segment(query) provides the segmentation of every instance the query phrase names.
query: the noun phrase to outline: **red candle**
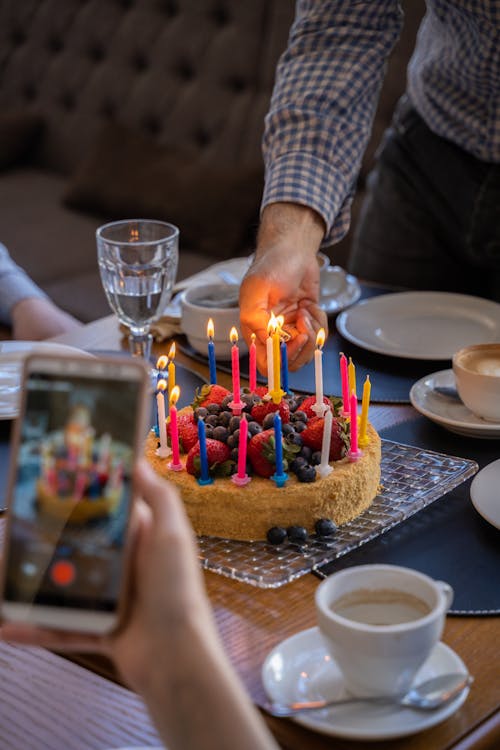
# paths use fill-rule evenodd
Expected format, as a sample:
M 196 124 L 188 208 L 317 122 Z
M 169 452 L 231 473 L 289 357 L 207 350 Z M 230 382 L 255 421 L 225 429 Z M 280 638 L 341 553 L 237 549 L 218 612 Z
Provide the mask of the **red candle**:
M 251 392 L 255 392 L 256 388 L 256 343 L 255 345 L 256 336 L 253 332 L 251 335 L 251 342 L 249 350 L 249 387 Z
M 233 326 L 230 332 L 230 339 L 233 344 L 231 350 L 232 372 L 233 399 L 229 406 L 236 415 L 240 414 L 243 406 L 240 396 L 240 372 L 239 357 L 238 336 L 237 329 Z
M 179 438 L 177 414 L 176 404 L 180 395 L 180 390 L 179 386 L 174 386 L 170 396 L 170 426 L 171 434 L 172 456 L 172 460 L 169 464 L 169 468 L 176 471 L 184 469 L 180 459 Z
M 342 412 L 342 416 L 345 417 L 349 416 L 350 412 L 349 401 L 348 378 L 348 366 L 347 359 L 343 353 L 341 353 L 340 360 L 340 368 L 342 391 L 343 408 Z
M 247 446 L 248 432 L 248 423 L 244 414 L 240 422 L 239 431 L 240 429 L 239 435 L 237 473 L 232 476 L 232 481 L 236 484 L 240 486 L 244 485 L 251 481 L 251 480 L 246 471 Z

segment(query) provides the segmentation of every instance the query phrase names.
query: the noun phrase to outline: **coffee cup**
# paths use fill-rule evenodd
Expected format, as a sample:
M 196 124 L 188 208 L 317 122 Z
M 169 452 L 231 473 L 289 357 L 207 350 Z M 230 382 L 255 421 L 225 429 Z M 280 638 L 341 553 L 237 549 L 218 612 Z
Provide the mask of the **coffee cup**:
M 318 624 L 328 652 L 341 670 L 346 688 L 351 694 L 358 696 L 401 695 L 408 690 L 418 669 L 422 666 L 441 637 L 447 611 L 454 595 L 450 585 L 412 569 L 392 565 L 374 564 L 351 567 L 333 574 L 319 585 L 315 596 Z
M 500 422 L 500 343 L 492 343 L 467 346 L 455 353 L 452 359 L 452 365 L 458 393 L 465 406 L 475 415 L 487 421 Z

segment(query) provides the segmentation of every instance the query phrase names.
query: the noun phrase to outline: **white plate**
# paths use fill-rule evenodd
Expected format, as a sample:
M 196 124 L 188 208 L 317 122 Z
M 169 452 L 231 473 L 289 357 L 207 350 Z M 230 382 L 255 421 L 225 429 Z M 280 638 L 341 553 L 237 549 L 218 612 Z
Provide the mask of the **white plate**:
M 484 519 L 500 530 L 500 495 L 498 490 L 500 483 L 500 459 L 491 463 L 478 472 L 471 484 L 470 491 L 471 500 L 475 508 Z
M 344 693 L 342 677 L 336 662 L 328 655 L 319 629 L 315 627 L 300 632 L 284 641 L 271 651 L 264 662 L 262 673 L 264 687 L 270 699 L 281 702 L 340 698 Z M 306 727 L 328 735 L 357 740 L 384 740 L 402 737 L 416 733 L 440 723 L 453 714 L 463 704 L 469 692 L 468 688 L 450 703 L 438 710 L 426 712 L 395 706 L 360 704 L 332 707 L 296 716 L 293 720 Z M 447 672 L 468 673 L 465 664 L 449 647 L 439 642 L 415 677 L 415 684 Z
M 337 328 L 346 339 L 363 348 L 375 352 L 399 357 L 426 360 L 449 360 L 457 350 L 467 345 L 500 341 L 500 304 L 473 296 L 443 292 L 420 292 L 416 291 L 385 294 L 359 303 L 337 317 Z
M 500 438 L 500 423 L 488 422 L 474 415 L 460 400 L 448 397 L 437 392 L 435 388 L 455 388 L 455 379 L 452 369 L 438 371 L 422 378 L 413 385 L 409 395 L 411 403 L 416 410 L 436 423 L 455 433 L 469 437 L 490 438 L 488 439 Z
M 0 419 L 12 419 L 17 417 L 21 375 L 24 358 L 31 352 L 62 354 L 77 354 L 81 356 L 92 356 L 83 350 L 60 344 L 48 342 L 14 341 L 0 341 Z

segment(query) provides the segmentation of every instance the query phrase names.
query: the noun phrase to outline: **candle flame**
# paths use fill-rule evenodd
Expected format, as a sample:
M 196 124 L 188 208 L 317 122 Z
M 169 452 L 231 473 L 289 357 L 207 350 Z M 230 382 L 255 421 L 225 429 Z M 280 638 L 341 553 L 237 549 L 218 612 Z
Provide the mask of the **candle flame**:
M 212 318 L 209 318 L 207 325 L 207 336 L 211 339 L 213 339 L 214 335 L 214 323 Z
M 167 381 L 164 379 L 160 379 L 157 383 L 157 390 L 161 391 L 165 391 L 167 388 Z
M 284 317 L 281 313 L 280 315 L 278 315 L 276 319 L 277 321 L 277 325 L 280 329 L 283 328 L 284 322 Z
M 268 335 L 269 335 L 275 332 L 279 326 L 278 318 L 276 317 L 272 311 L 271 312 L 271 313 L 267 328 Z
M 175 405 L 177 402 L 180 396 L 180 389 L 178 385 L 177 385 L 172 388 L 172 390 L 170 396 L 170 405 Z
M 175 358 L 176 352 L 176 346 L 175 342 L 173 342 L 170 348 L 168 353 L 168 357 L 171 361 Z
M 251 343 L 254 344 L 256 339 L 256 335 L 257 334 L 253 333 L 251 335 Z
M 168 359 L 166 355 L 161 355 L 158 359 L 156 365 L 157 370 L 162 370 L 166 368 L 168 364 Z
M 316 339 L 316 346 L 321 349 L 324 345 L 326 336 L 324 328 L 320 328 L 318 331 Z
M 238 334 L 237 330 L 235 326 L 233 326 L 230 331 L 230 339 L 233 344 L 237 342 L 238 340 Z

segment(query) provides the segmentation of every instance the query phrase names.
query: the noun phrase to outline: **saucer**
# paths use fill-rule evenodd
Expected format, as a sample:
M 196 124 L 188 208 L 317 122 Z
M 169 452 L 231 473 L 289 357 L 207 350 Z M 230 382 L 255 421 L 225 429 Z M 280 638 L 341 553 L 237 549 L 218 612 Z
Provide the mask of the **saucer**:
M 500 423 L 489 422 L 477 417 L 458 399 L 450 398 L 437 392 L 436 388 L 455 387 L 455 379 L 452 369 L 447 369 L 425 376 L 413 385 L 409 395 L 411 403 L 416 410 L 436 423 L 457 434 L 469 437 L 490 438 L 500 438 Z
M 361 287 L 356 277 L 346 273 L 342 267 L 329 265 L 321 273 L 321 281 L 320 306 L 327 315 L 333 314 L 341 311 L 358 301 L 361 294 Z
M 262 669 L 263 685 L 270 699 L 283 703 L 298 701 L 339 698 L 344 695 L 343 680 L 337 664 L 327 653 L 319 628 L 314 627 L 298 633 L 279 644 L 267 656 Z M 292 719 L 305 727 L 327 735 L 357 740 L 385 740 L 407 736 L 430 728 L 450 717 L 465 701 L 469 692 L 468 687 L 450 703 L 437 710 L 426 712 L 390 705 L 353 704 L 327 708 L 298 715 Z M 415 677 L 414 685 L 447 672 L 467 673 L 467 668 L 455 652 L 440 641 Z
M 472 481 L 470 488 L 470 494 L 472 503 L 480 515 L 493 526 L 500 529 L 500 504 L 498 501 L 498 488 L 500 481 L 500 459 L 489 464 L 479 471 Z

